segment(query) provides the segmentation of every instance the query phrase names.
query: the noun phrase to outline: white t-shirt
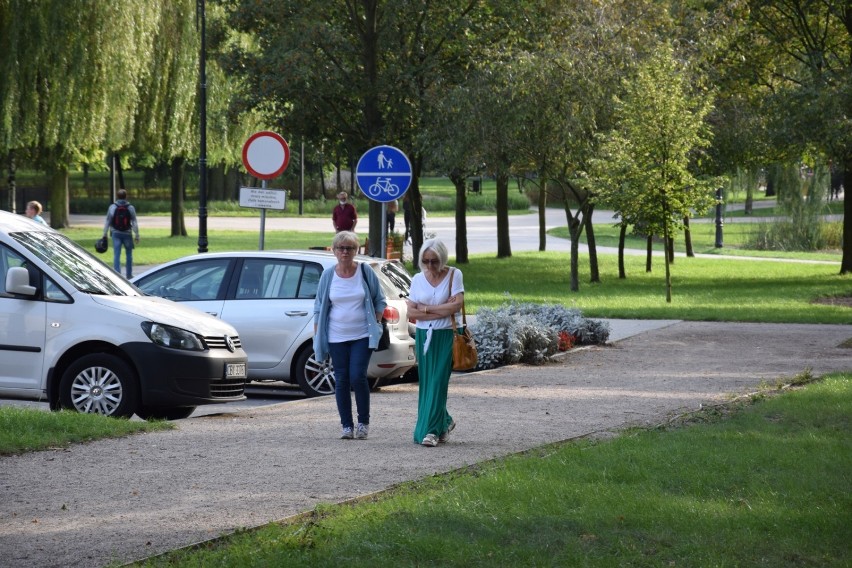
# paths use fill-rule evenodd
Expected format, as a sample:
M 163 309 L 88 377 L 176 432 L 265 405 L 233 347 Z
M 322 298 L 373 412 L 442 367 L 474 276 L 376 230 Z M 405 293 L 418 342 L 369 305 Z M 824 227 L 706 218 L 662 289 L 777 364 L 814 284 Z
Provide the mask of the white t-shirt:
M 331 304 L 329 315 L 328 337 L 329 343 L 337 343 L 359 339 L 367 337 L 369 333 L 364 307 L 365 293 L 363 286 L 363 278 L 359 269 L 352 277 L 342 278 L 335 272 L 333 276 L 329 291 L 329 297 Z
M 464 292 L 462 271 L 451 267 L 447 274 L 438 285 L 433 287 L 422 272 L 418 273 L 413 277 L 409 296 L 410 300 L 418 304 L 435 305 L 446 303 L 450 297 Z M 423 329 L 452 329 L 452 321 L 449 316 L 444 318 L 433 320 L 417 320 L 416 327 Z M 452 291 L 449 290 L 450 274 L 453 274 Z

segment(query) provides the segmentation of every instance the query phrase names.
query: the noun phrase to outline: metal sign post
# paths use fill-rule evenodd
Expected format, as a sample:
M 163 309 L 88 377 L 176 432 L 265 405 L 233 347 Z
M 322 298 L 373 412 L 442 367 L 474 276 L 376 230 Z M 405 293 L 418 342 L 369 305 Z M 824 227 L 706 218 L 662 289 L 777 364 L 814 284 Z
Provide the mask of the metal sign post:
M 290 150 L 286 141 L 277 133 L 270 131 L 262 131 L 251 135 L 244 145 L 242 151 L 243 163 L 249 173 L 255 177 L 262 180 L 261 194 L 248 194 L 246 199 L 250 202 L 261 202 L 267 198 L 276 203 L 276 196 L 267 192 L 267 180 L 277 177 L 287 168 L 290 157 Z M 261 209 L 261 218 L 259 244 L 259 250 L 264 250 L 266 209 L 279 207 L 254 204 L 243 204 L 243 189 L 259 191 L 254 188 L 241 188 L 240 199 L 241 206 L 252 207 L 257 207 Z M 281 205 L 280 209 L 284 209 L 284 198 L 282 190 Z

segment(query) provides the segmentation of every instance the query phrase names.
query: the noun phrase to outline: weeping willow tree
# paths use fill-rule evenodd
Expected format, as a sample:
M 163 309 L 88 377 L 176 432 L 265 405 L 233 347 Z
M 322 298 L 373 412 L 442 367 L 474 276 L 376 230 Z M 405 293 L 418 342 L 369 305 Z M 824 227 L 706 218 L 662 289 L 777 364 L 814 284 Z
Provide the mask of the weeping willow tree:
M 140 98 L 140 87 L 151 70 L 150 62 L 161 4 L 147 0 L 44 0 L 37 2 L 22 0 L 0 0 L 0 100 L 0 154 L 16 151 L 27 152 L 36 166 L 48 173 L 51 226 L 60 228 L 68 226 L 68 172 L 72 165 L 102 160 L 105 152 L 126 147 L 133 137 L 134 121 Z
M 196 16 L 196 0 L 160 0 L 153 46 L 147 71 L 141 75 L 140 100 L 135 118 L 134 140 L 129 148 L 147 166 L 169 163 L 171 194 L 171 236 L 187 236 L 184 215 L 184 175 L 187 163 L 195 158 L 199 151 L 199 67 L 200 33 Z M 225 76 L 212 53 L 207 60 L 208 101 L 207 106 L 208 162 L 230 166 L 240 163 L 242 145 L 251 133 L 259 129 L 259 121 L 255 114 L 233 112 L 229 104 L 242 87 L 240 80 Z M 224 10 L 219 6 L 209 5 L 207 14 L 220 35 L 229 33 L 217 23 L 225 19 Z M 220 41 L 238 41 L 230 38 L 219 38 Z
M 171 236 L 186 236 L 183 196 L 185 162 L 189 157 L 196 154 L 198 146 L 197 94 L 199 41 L 195 23 L 196 0 L 163 0 L 156 16 L 157 21 L 152 53 L 140 85 L 141 104 L 137 107 L 134 138 L 130 148 L 140 159 L 140 163 L 150 166 L 169 162 L 171 193 Z
M 825 212 L 825 203 L 829 189 L 830 172 L 828 167 L 822 162 L 817 162 L 811 171 L 804 174 L 800 165 L 795 163 L 777 164 L 772 166 L 769 173 L 775 181 L 777 192 L 777 202 L 784 216 L 774 221 L 760 224 L 749 246 L 762 250 L 805 251 L 819 250 L 825 247 L 822 216 Z

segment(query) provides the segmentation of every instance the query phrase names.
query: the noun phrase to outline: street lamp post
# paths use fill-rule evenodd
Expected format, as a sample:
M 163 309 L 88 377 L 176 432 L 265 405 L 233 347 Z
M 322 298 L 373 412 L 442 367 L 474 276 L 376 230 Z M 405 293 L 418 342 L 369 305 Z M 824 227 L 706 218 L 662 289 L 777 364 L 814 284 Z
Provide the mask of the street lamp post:
M 199 69 L 200 91 L 200 132 L 199 185 L 199 220 L 198 253 L 208 252 L 207 225 L 207 158 L 206 135 L 207 89 L 206 74 L 206 27 L 205 0 L 197 0 L 197 19 L 200 26 L 200 46 Z

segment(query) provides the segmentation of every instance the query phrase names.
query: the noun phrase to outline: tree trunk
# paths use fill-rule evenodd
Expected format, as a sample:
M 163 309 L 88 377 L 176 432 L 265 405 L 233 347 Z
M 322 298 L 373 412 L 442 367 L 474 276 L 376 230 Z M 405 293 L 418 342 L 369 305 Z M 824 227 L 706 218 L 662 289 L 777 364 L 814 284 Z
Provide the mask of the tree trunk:
M 238 169 L 234 167 L 227 167 L 225 175 L 225 182 L 224 197 L 228 200 L 239 200 L 240 177 L 240 173 Z
M 324 162 L 321 156 L 319 165 L 320 173 L 320 179 L 321 191 L 323 200 L 328 200 L 330 199 L 327 194 L 327 190 L 326 179 L 324 173 Z
M 618 253 L 618 261 L 619 279 L 626 279 L 626 274 L 624 258 L 625 243 L 627 228 L 627 224 L 622 222 L 620 226 Z
M 576 217 L 571 212 L 569 200 L 566 195 L 563 201 L 564 208 L 571 241 L 569 266 L 570 270 L 570 290 L 575 292 L 579 291 L 579 242 L 582 232 L 583 225 L 579 220 L 579 210 Z
M 413 261 L 414 265 L 418 266 L 419 255 L 424 239 L 424 231 L 422 197 L 419 187 L 419 178 L 422 167 L 422 158 L 418 156 L 412 161 L 412 180 L 411 185 L 407 193 L 410 193 L 411 218 L 410 227 L 410 237 L 412 245 Z
M 747 184 L 745 201 L 744 208 L 744 214 L 748 216 L 752 215 L 753 213 L 754 190 L 751 184 Z
M 666 302 L 671 304 L 672 298 L 671 272 L 670 267 L 671 262 L 670 259 L 670 254 L 664 254 L 666 262 L 665 263 L 665 274 L 666 296 Z M 664 242 L 669 243 L 671 239 L 669 235 L 669 227 L 667 221 L 664 225 Z
M 674 263 L 675 259 L 674 252 L 674 236 L 670 236 L 665 239 L 665 244 L 664 248 L 670 264 Z
M 223 200 L 225 193 L 225 172 L 223 162 L 210 167 L 208 170 L 208 200 Z
M 690 219 L 687 215 L 684 219 L 684 223 L 685 227 L 684 234 L 686 254 L 687 257 L 695 257 L 693 245 L 691 238 Z
M 382 231 L 383 223 L 387 221 L 382 219 L 382 203 L 367 199 L 367 211 L 365 216 L 364 212 L 359 211 L 358 216 L 358 223 L 363 227 L 364 222 L 368 224 L 368 231 L 367 233 L 370 245 L 369 256 L 380 257 L 384 256 L 381 250 Z M 351 200 L 354 205 L 354 198 Z
M 118 187 L 122 189 L 127 189 L 124 178 L 120 155 L 116 152 L 115 157 L 116 170 L 118 181 Z
M 542 181 L 539 189 L 538 204 L 539 236 L 539 251 L 545 251 L 547 234 L 546 229 L 546 216 L 547 194 L 547 181 L 542 177 Z
M 509 227 L 509 208 L 508 191 L 509 177 L 507 173 L 502 172 L 497 174 L 496 179 L 496 202 L 497 224 L 497 243 L 498 245 L 497 258 L 507 258 L 512 256 L 511 249 Z
M 846 180 L 852 183 L 852 157 L 847 157 L 844 161 L 843 165 L 844 177 L 844 206 L 843 235 L 842 239 L 843 247 L 840 274 L 845 274 L 852 273 L 852 194 L 846 196 L 846 191 L 850 190 L 845 185 Z
M 184 216 L 184 200 L 183 195 L 185 158 L 181 157 L 173 157 L 171 162 L 170 171 L 171 216 L 171 229 L 170 236 L 174 237 L 179 236 L 186 237 L 187 233 Z
M 338 153 L 335 159 L 335 165 L 334 163 L 335 171 L 335 193 L 338 193 L 344 190 L 344 187 L 342 183 L 342 176 L 340 158 Z M 350 196 L 354 199 L 354 195 Z
M 13 213 L 16 213 L 16 205 L 17 201 L 16 188 L 16 171 L 15 154 L 14 150 L 10 150 L 8 156 L 8 170 L 9 174 L 8 179 L 8 210 Z
M 596 248 L 596 243 L 592 220 L 593 215 L 594 205 L 587 201 L 583 208 L 584 222 L 587 239 L 590 269 L 590 283 L 600 283 L 600 276 L 599 265 Z
M 652 271 L 652 263 L 653 241 L 653 235 L 648 235 L 646 242 L 647 242 L 646 249 L 646 272 L 649 273 Z
M 777 164 L 773 164 L 766 168 L 766 182 L 765 197 L 776 196 L 775 185 L 777 174 Z
M 455 262 L 458 264 L 465 264 L 469 262 L 467 239 L 466 216 L 466 179 L 462 172 L 455 170 L 450 173 L 450 178 L 456 189 L 456 204 L 455 217 L 456 233 Z
M 92 197 L 90 185 L 90 167 L 88 163 L 82 164 L 83 174 L 83 188 L 85 193 L 87 197 Z
M 575 218 L 571 217 L 569 224 L 569 232 L 571 237 L 570 256 L 570 290 L 574 292 L 579 292 L 579 242 L 582 231 L 582 224 Z
M 70 226 L 69 219 L 69 201 L 68 170 L 67 166 L 63 164 L 55 164 L 48 173 L 49 177 L 50 224 L 53 229 L 62 229 Z

